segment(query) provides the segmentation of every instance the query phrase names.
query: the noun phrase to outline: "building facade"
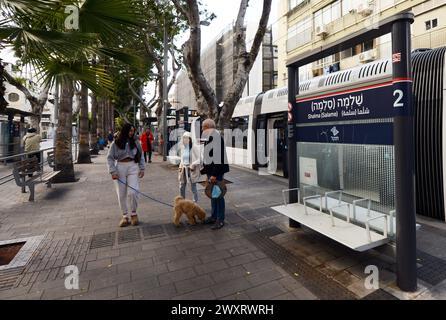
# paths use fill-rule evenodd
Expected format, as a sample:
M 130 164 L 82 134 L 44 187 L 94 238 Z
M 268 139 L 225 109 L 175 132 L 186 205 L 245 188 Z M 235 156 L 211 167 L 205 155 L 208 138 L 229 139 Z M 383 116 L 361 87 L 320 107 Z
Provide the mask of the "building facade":
M 415 15 L 415 21 L 412 26 L 413 44 L 413 49 L 426 48 L 433 48 L 446 45 L 445 20 L 446 22 L 446 0 L 309 0 L 279 0 L 279 34 L 277 44 L 279 52 L 278 81 L 279 87 L 287 85 L 287 62 L 303 53 L 311 51 L 341 39 L 363 28 L 374 28 L 378 22 L 395 14 L 411 10 Z M 317 76 L 352 67 L 379 59 L 391 58 L 391 39 L 389 34 L 314 62 L 300 69 L 299 77 L 301 81 Z
M 218 102 L 223 101 L 231 86 L 235 75 L 233 63 L 234 43 L 234 37 L 233 26 L 231 25 L 224 30 L 202 51 L 201 60 L 201 64 L 204 74 L 210 85 L 215 91 Z M 266 91 L 277 87 L 277 58 L 278 56 L 277 47 L 274 43 L 272 30 L 270 27 L 265 34 L 263 42 L 259 53 L 250 73 L 243 95 L 243 97 Z M 195 95 L 186 71 L 184 68 L 179 74 L 175 84 L 175 88 L 173 93 L 170 97 L 170 102 L 175 109 L 180 109 L 186 106 L 192 110 L 196 110 Z M 254 38 L 257 26 L 256 24 L 247 24 L 247 48 L 249 49 Z

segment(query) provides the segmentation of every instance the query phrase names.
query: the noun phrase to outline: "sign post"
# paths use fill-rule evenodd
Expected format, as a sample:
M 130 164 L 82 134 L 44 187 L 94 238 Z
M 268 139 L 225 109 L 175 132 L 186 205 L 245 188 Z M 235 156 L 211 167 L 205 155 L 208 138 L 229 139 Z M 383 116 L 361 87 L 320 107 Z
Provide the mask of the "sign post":
M 392 26 L 392 53 L 393 71 L 394 125 L 395 165 L 396 239 L 397 271 L 397 284 L 403 291 L 415 291 L 417 287 L 416 238 L 416 228 L 415 179 L 415 153 L 414 118 L 411 69 L 411 38 L 410 25 L 413 19 L 397 20 Z
M 296 126 L 296 116 L 297 112 L 296 103 L 296 97 L 298 94 L 299 83 L 298 72 L 299 68 L 288 67 L 288 102 L 289 100 L 288 109 L 288 157 L 289 189 L 294 189 L 299 187 L 298 174 L 298 167 L 297 142 L 295 130 Z M 299 202 L 297 190 L 289 191 L 289 203 L 295 203 Z M 301 224 L 289 218 L 289 227 L 294 228 L 299 228 Z

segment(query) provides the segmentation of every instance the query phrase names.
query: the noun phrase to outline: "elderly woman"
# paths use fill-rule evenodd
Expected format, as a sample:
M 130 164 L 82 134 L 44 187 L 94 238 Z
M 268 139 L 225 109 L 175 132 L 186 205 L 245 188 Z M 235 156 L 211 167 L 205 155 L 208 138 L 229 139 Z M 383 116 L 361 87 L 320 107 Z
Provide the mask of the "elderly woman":
M 182 140 L 180 144 L 179 151 L 180 155 L 179 176 L 178 174 L 180 194 L 185 199 L 186 187 L 187 183 L 189 182 L 191 186 L 191 190 L 193 194 L 193 198 L 194 202 L 198 202 L 198 195 L 196 183 L 199 181 L 201 175 L 200 172 L 200 163 L 201 165 L 200 151 L 199 147 L 192 142 L 192 138 L 191 133 L 186 131 L 183 135 Z
M 116 181 L 116 187 L 120 208 L 122 212 L 122 218 L 119 225 L 121 227 L 125 227 L 131 224 L 135 226 L 139 224 L 136 212 L 138 205 L 139 178 L 144 178 L 145 162 L 142 153 L 141 145 L 135 136 L 135 128 L 130 124 L 125 124 L 122 128 L 116 140 L 111 145 L 107 156 L 108 166 L 112 179 Z M 128 196 L 130 199 L 131 215 L 129 216 L 127 201 Z

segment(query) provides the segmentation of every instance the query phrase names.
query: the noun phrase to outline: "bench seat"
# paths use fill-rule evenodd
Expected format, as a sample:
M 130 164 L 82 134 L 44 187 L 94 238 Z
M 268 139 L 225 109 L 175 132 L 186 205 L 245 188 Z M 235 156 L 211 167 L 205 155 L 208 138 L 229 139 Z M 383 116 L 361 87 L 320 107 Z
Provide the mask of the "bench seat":
M 391 239 L 372 230 L 370 230 L 370 240 L 368 237 L 368 233 L 366 229 L 343 220 L 336 217 L 331 218 L 331 216 L 318 210 L 312 208 L 298 203 L 291 204 L 272 207 L 272 209 L 303 225 L 336 241 L 356 251 L 362 252 L 385 244 Z M 334 221 L 334 226 L 332 225 L 332 221 Z

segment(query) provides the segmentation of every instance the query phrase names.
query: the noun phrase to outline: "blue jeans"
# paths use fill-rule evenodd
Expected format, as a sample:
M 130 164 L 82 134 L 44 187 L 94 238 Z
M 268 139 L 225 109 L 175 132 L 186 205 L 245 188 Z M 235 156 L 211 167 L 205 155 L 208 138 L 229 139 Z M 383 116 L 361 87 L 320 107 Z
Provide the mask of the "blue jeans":
M 224 197 L 220 197 L 222 198 L 215 199 L 211 199 L 211 202 L 212 210 L 211 217 L 215 220 L 219 220 L 217 221 L 223 222 L 225 218 L 225 202 Z M 218 181 L 223 181 L 223 175 L 216 176 Z M 208 174 L 208 179 L 210 179 L 210 177 Z

